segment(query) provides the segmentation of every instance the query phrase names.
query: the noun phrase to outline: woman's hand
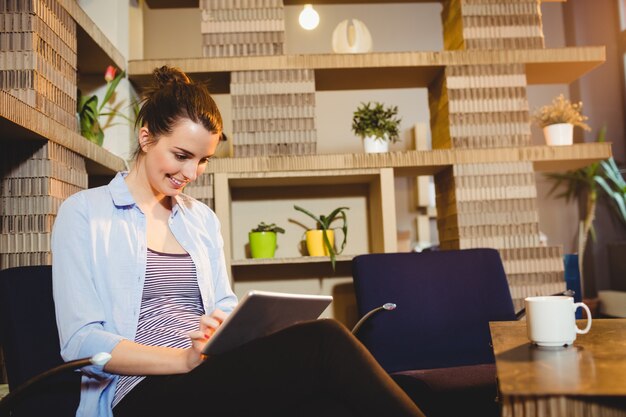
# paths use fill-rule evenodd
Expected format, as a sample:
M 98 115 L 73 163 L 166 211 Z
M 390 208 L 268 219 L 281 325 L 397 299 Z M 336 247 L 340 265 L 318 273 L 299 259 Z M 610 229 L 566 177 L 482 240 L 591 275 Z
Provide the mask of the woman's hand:
M 204 358 L 202 354 L 202 351 L 207 342 L 226 318 L 228 316 L 222 310 L 216 309 L 209 315 L 203 315 L 200 317 L 199 330 L 191 332 L 189 336 L 193 345 L 187 351 L 187 364 L 190 371 L 201 363 Z

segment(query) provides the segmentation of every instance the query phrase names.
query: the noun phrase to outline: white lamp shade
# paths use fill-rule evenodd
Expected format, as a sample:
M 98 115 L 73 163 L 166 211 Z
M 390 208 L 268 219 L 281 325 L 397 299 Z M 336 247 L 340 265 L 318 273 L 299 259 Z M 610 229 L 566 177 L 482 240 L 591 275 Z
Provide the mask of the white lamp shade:
M 373 43 L 371 35 L 367 27 L 362 21 L 355 19 L 345 20 L 340 22 L 333 32 L 332 39 L 332 48 L 335 53 L 360 53 L 371 52 Z

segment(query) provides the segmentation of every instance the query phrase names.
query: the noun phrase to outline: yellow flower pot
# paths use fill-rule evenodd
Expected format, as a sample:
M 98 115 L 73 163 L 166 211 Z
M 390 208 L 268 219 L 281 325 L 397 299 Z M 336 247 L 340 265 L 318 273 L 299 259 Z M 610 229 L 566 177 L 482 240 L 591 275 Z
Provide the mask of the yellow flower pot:
M 330 256 L 328 249 L 324 244 L 323 237 L 323 230 L 308 230 L 306 233 L 306 240 L 307 250 L 310 256 Z M 334 230 L 327 230 L 326 232 L 329 242 L 334 249 Z

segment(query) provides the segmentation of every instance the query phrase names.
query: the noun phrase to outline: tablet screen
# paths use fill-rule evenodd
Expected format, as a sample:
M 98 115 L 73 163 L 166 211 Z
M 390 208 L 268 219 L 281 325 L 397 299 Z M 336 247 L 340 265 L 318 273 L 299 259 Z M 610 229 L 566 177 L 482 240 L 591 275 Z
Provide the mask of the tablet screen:
M 299 322 L 317 319 L 326 308 L 332 300 L 332 296 L 295 294 L 261 291 L 250 291 L 242 299 L 238 305 L 212 336 L 202 352 L 207 355 L 219 354 L 233 349 L 257 338 L 262 337 L 283 329 Z

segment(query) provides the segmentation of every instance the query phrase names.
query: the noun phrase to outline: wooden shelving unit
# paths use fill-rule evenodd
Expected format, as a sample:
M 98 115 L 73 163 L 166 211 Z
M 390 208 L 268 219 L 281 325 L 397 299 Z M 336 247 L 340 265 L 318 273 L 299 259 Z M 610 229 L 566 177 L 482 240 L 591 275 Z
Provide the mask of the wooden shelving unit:
M 376 0 L 372 1 L 360 0 L 320 0 L 315 3 L 316 5 L 335 4 L 356 4 L 377 3 L 381 4 L 388 3 L 436 3 L 442 1 L 430 0 Z M 198 8 L 198 0 L 146 0 L 147 6 L 153 9 L 174 8 Z M 303 5 L 311 2 L 308 0 L 285 0 L 284 5 Z M 567 0 L 542 0 L 545 2 L 562 2 Z
M 126 168 L 124 160 L 79 135 L 75 117 L 78 85 L 83 77 L 97 76 L 103 86 L 105 82 L 102 77 L 107 66 L 111 64 L 125 71 L 126 60 L 74 0 L 57 0 L 58 4 L 33 6 L 24 2 L 12 2 L 2 9 L 2 18 L 14 23 L 3 26 L 3 39 L 8 40 L 3 45 L 5 79 L 0 97 L 0 145 L 3 149 L 0 164 L 2 196 L 0 200 L 0 209 L 3 219 L 0 234 L 4 243 L 0 251 L 0 269 L 16 266 L 51 264 L 50 240 L 53 222 L 62 201 L 70 195 L 83 189 L 107 182 L 117 172 Z
M 426 151 L 415 151 L 393 152 L 382 154 L 348 154 L 258 157 L 250 158 L 223 158 L 213 159 L 207 167 L 205 173 L 227 173 L 236 184 L 236 178 L 245 178 L 249 181 L 254 180 L 260 185 L 292 183 L 297 172 L 307 172 L 308 177 L 298 173 L 297 178 L 305 177 L 309 184 L 320 179 L 315 176 L 315 171 L 361 169 L 394 168 L 401 176 L 433 175 L 451 165 L 471 163 L 506 162 L 532 162 L 536 171 L 546 172 L 565 171 L 583 167 L 595 161 L 605 159 L 611 156 L 611 143 L 588 143 L 554 147 L 546 146 L 535 146 L 508 148 L 478 149 L 442 149 Z M 332 181 L 332 175 L 323 175 Z
M 78 133 L 69 129 L 7 93 L 1 90 L 0 95 L 0 129 L 3 133 L 3 140 L 19 141 L 24 140 L 48 140 L 63 146 L 86 158 L 87 171 L 90 176 L 112 175 L 125 168 L 125 162 L 120 158 L 99 146 L 87 140 Z
M 321 263 L 325 264 L 330 262 L 328 257 L 318 257 L 302 256 L 304 257 L 286 258 L 277 258 L 255 259 L 242 259 L 232 260 L 231 266 L 238 267 L 252 266 L 273 265 L 296 264 L 316 264 Z M 337 262 L 344 262 L 351 261 L 354 256 L 352 255 L 339 255 L 335 258 Z
M 605 61 L 605 46 L 588 46 L 551 49 L 516 50 L 450 51 L 369 53 L 365 54 L 323 54 L 220 58 L 199 58 L 144 60 L 130 60 L 128 66 L 129 79 L 140 87 L 147 83 L 153 68 L 166 65 L 184 68 L 197 80 L 209 80 L 213 92 L 229 93 L 230 71 L 293 69 L 314 69 L 316 91 L 385 88 L 401 88 L 428 87 L 444 68 L 450 66 L 502 64 L 525 64 L 528 84 L 571 83 Z
M 224 158 L 212 159 L 204 174 L 214 176 L 214 184 L 215 210 L 222 224 L 227 262 L 233 267 L 233 273 L 236 278 L 241 268 L 249 268 L 294 265 L 305 263 L 317 263 L 328 258 L 313 258 L 307 257 L 263 259 L 231 259 L 232 239 L 230 232 L 232 226 L 231 209 L 234 194 L 238 188 L 287 187 L 308 187 L 326 185 L 364 184 L 367 188 L 367 204 L 370 215 L 369 228 L 370 234 L 379 238 L 369 243 L 371 252 L 392 252 L 397 250 L 394 185 L 394 178 L 404 176 L 434 175 L 443 170 L 455 165 L 488 163 L 493 162 L 532 162 L 535 171 L 544 172 L 563 171 L 581 168 L 593 162 L 612 156 L 610 143 L 587 143 L 559 147 L 537 146 L 485 149 L 442 149 L 427 151 L 411 151 L 382 154 L 348 154 L 258 157 L 250 158 Z M 352 255 L 337 258 L 342 262 L 350 262 Z
M 108 65 L 114 65 L 122 70 L 126 70 L 126 59 L 95 24 L 78 4 L 76 0 L 57 0 L 69 13 L 77 23 L 78 51 L 78 61 L 79 73 L 84 74 L 95 74 L 102 75 Z

